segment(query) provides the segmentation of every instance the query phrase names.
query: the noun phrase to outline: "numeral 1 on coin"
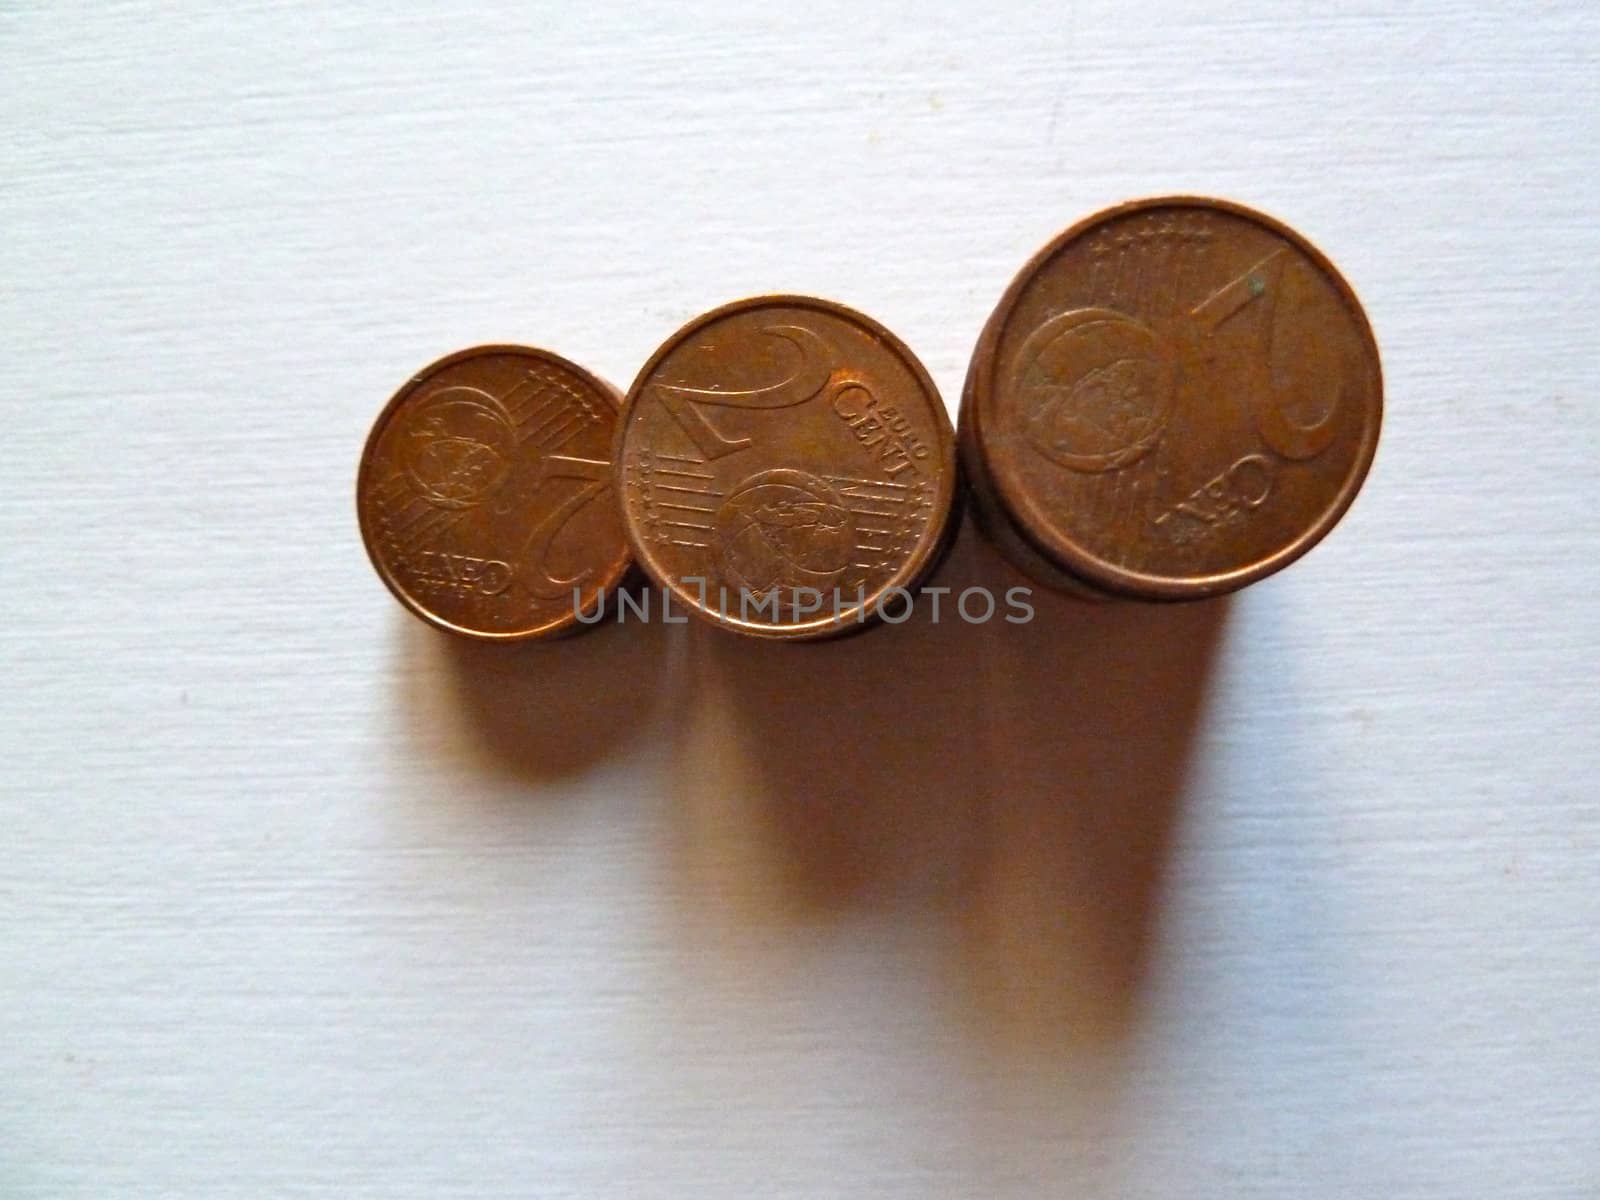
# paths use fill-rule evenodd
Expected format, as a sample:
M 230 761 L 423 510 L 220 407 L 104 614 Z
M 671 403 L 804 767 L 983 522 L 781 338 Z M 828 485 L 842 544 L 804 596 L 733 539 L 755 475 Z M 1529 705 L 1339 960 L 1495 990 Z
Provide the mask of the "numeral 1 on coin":
M 1191 313 L 1208 333 L 1213 334 L 1241 313 L 1256 312 L 1261 354 L 1253 363 L 1245 391 L 1254 421 L 1261 438 L 1283 458 L 1298 461 L 1314 457 L 1327 448 L 1335 435 L 1343 385 L 1338 363 L 1328 363 L 1317 346 L 1296 344 L 1285 325 L 1280 299 L 1297 275 L 1290 273 L 1299 265 L 1280 247 L 1214 293 Z M 1297 418 L 1297 411 L 1315 415 L 1308 421 Z

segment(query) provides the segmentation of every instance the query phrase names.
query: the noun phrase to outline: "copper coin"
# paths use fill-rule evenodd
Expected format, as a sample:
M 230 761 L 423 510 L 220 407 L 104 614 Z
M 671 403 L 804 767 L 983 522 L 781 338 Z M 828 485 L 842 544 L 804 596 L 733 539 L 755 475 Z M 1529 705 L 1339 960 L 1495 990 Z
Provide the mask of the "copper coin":
M 875 321 L 834 303 L 802 297 L 778 296 L 738 301 L 697 318 L 671 337 L 647 362 L 628 394 L 616 447 L 624 522 L 642 567 L 687 610 L 724 628 L 771 638 L 815 638 L 851 631 L 900 606 L 946 545 L 956 481 L 954 437 L 946 409 L 926 371 L 904 344 Z
M 985 538 L 1013 565 L 1036 582 L 1059 591 L 1070 593 L 1083 600 L 1104 601 L 1110 594 L 1093 587 L 1056 564 L 1030 543 L 1019 527 L 1003 510 L 994 496 L 992 482 L 987 475 L 987 463 L 975 447 L 970 420 L 963 419 L 957 433 L 958 457 L 976 525 Z
M 620 394 L 588 371 L 546 350 L 495 344 L 461 351 L 428 366 L 405 384 L 376 419 L 363 453 L 357 483 L 357 507 L 363 542 L 377 572 L 401 603 L 424 620 L 453 633 L 491 640 L 530 639 L 568 632 L 596 611 L 630 565 L 612 483 L 610 458 Z
M 1376 343 L 1358 300 L 1330 262 L 1301 236 L 1274 219 L 1224 201 L 1181 197 L 1132 202 L 1100 213 L 1067 230 L 1035 256 L 1013 282 L 984 329 L 969 371 L 962 409 L 963 435 L 984 469 L 975 489 L 985 507 L 1049 562 L 1094 587 L 1143 599 L 1189 599 L 1230 591 L 1270 575 L 1306 552 L 1334 526 L 1357 494 L 1376 451 L 1383 391 Z

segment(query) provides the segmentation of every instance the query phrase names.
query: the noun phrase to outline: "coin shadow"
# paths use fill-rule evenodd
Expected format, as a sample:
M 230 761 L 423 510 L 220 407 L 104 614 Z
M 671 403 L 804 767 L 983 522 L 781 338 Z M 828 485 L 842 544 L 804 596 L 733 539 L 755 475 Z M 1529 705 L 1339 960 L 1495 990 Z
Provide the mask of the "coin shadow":
M 905 906 L 944 913 L 951 978 L 932 982 L 977 1028 L 1034 1037 L 1047 1031 L 1097 1041 L 1127 1028 L 1135 1015 L 1158 921 L 1160 896 L 1210 664 L 1227 611 L 1223 602 L 1168 606 L 1084 602 L 1031 588 L 1031 621 L 1007 601 L 1007 589 L 1030 587 L 979 538 L 968 521 L 932 586 L 948 587 L 937 622 L 926 600 L 906 623 L 837 642 L 803 645 L 759 642 L 701 629 L 691 653 L 697 678 L 679 722 L 677 812 L 682 823 L 681 856 L 690 893 L 725 918 L 786 923 L 838 919 L 860 909 Z M 996 595 L 999 615 L 980 625 L 953 612 L 955 596 L 980 585 Z
M 1035 619 L 991 643 L 984 664 L 986 760 L 991 770 L 959 946 L 970 1014 L 987 1027 L 1030 1043 L 1046 1033 L 1086 1042 L 1112 1042 L 1135 1026 L 1158 945 L 1163 901 L 1213 665 L 1231 608 L 1228 598 L 1182 604 L 1088 603 L 1037 590 Z
M 674 627 L 618 619 L 614 610 L 592 627 L 552 641 L 502 644 L 476 642 L 434 631 L 413 620 L 407 622 L 407 660 L 416 665 L 407 706 L 414 733 L 435 743 L 435 750 L 465 758 L 470 769 L 487 771 L 532 786 L 568 778 L 620 753 L 647 728 L 665 684 L 669 637 Z

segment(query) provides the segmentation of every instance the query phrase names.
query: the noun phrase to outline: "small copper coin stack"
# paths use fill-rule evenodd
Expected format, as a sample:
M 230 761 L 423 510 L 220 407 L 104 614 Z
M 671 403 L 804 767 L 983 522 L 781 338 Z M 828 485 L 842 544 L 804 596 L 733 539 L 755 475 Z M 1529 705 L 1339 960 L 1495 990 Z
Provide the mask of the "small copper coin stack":
M 961 455 L 979 521 L 1002 552 L 1041 583 L 1094 596 L 1163 600 L 1200 598 L 1235 590 L 1285 567 L 1321 540 L 1352 502 L 1373 459 L 1381 421 L 1381 378 L 1375 341 L 1355 295 L 1324 256 L 1291 229 L 1236 204 L 1183 197 L 1135 202 L 1102 212 L 1066 230 L 1021 270 L 984 328 L 968 372 L 960 419 Z
M 390 400 L 370 432 L 357 476 L 357 508 L 362 537 L 373 566 L 398 600 L 416 615 L 449 633 L 496 641 L 534 639 L 569 633 L 616 588 L 630 562 L 612 485 L 610 453 L 620 399 L 616 390 L 580 367 L 544 350 L 496 344 L 462 351 L 422 369 Z

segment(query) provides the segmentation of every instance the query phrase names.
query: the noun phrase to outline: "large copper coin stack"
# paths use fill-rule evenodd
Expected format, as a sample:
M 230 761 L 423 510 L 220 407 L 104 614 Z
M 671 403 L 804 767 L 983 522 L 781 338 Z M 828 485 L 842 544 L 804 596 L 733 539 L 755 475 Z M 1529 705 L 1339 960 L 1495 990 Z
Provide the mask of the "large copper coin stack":
M 1352 502 L 1374 456 L 1381 420 L 1381 379 L 1375 341 L 1354 293 L 1322 255 L 1286 226 L 1244 208 L 1216 201 L 1179 198 L 1135 202 L 1089 217 L 1047 245 L 1017 276 L 986 325 L 969 369 L 960 419 L 963 458 L 979 518 L 1001 550 L 1041 582 L 1145 600 L 1192 599 L 1234 590 L 1287 566 L 1325 536 Z

